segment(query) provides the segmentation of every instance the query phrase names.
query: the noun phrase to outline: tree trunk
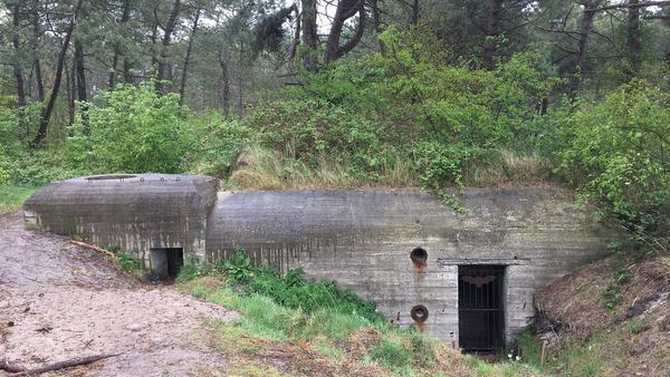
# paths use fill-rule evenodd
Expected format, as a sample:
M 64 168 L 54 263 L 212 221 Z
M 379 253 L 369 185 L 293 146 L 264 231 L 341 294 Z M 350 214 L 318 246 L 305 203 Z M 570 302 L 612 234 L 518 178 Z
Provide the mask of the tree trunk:
M 151 47 L 152 51 L 151 52 L 151 67 L 152 71 L 157 71 L 159 62 L 158 55 L 160 52 L 156 49 L 158 49 L 157 45 L 158 31 L 159 20 L 156 18 L 152 29 L 152 33 L 150 37 Z
M 161 94 L 167 94 L 168 89 L 164 82 L 166 80 L 171 80 L 170 59 L 170 54 L 169 49 L 173 33 L 176 26 L 181 4 L 180 0 L 175 0 L 164 30 L 164 34 L 161 43 L 160 55 L 158 61 L 157 91 Z
M 115 44 L 114 49 L 114 53 L 112 61 L 112 68 L 110 72 L 108 84 L 110 89 L 114 87 L 116 78 L 117 68 L 118 63 L 120 54 L 120 46 L 117 44 Z M 125 26 L 125 24 L 129 21 L 130 11 L 130 0 L 125 0 L 123 4 L 122 17 L 121 15 L 120 24 Z M 125 71 L 127 60 L 128 59 L 124 58 L 124 81 L 125 79 L 126 73 Z
M 575 60 L 575 71 L 570 83 L 570 88 L 571 97 L 574 97 L 580 88 L 583 78 L 584 71 L 589 38 L 593 28 L 594 19 L 597 12 L 594 8 L 598 7 L 602 0 L 586 0 L 583 2 L 584 8 L 580 28 L 580 33 Z
M 317 23 L 317 13 L 316 0 L 302 0 L 302 19 L 303 39 L 303 43 L 306 49 L 304 52 L 303 63 L 305 69 L 312 72 L 316 71 L 318 67 L 317 51 L 319 46 Z
M 288 51 L 288 61 L 292 64 L 295 57 L 300 42 L 301 31 L 301 18 L 299 12 L 296 6 L 295 10 L 296 16 L 296 26 L 294 35 Z
M 241 40 L 240 45 L 238 59 L 238 65 L 239 63 L 238 72 L 238 114 L 241 118 L 244 114 L 244 102 L 243 98 L 244 90 L 244 82 L 243 78 L 245 69 L 244 60 L 244 42 Z
M 640 13 L 639 0 L 629 0 L 627 28 L 627 44 L 632 76 L 638 75 L 640 71 L 641 59 L 641 42 Z
M 131 84 L 133 83 L 133 79 L 130 73 L 130 63 L 128 59 L 129 58 L 124 57 L 123 66 L 123 74 L 124 82 L 127 84 Z
M 486 26 L 486 33 L 483 50 L 483 58 L 484 66 L 488 69 L 494 69 L 496 64 L 498 39 L 500 34 L 500 22 L 502 10 L 503 0 L 487 0 L 487 13 L 488 11 Z
M 88 135 L 90 132 L 87 111 L 88 104 L 87 103 L 87 87 L 85 63 L 84 52 L 83 46 L 80 40 L 75 37 L 74 42 L 74 58 L 75 62 L 74 67 L 75 67 L 74 74 L 76 81 L 76 89 L 77 99 L 80 103 L 80 110 L 84 134 Z
M 410 24 L 415 25 L 417 26 L 420 15 L 420 7 L 419 0 L 414 0 L 411 6 Z
M 219 62 L 221 69 L 221 81 L 222 91 L 221 95 L 222 105 L 223 112 L 226 117 L 229 115 L 230 107 L 230 79 L 229 75 L 228 64 L 222 53 L 219 53 Z
M 381 32 L 381 16 L 379 6 L 380 0 L 371 0 L 371 11 L 372 17 L 373 29 L 375 33 L 380 34 Z
M 78 38 L 75 38 L 74 43 L 74 56 L 75 62 L 76 92 L 78 101 L 87 101 L 87 87 L 85 67 L 85 62 L 83 46 L 81 42 Z
M 78 13 L 83 1 L 84 0 L 78 0 L 74 10 L 74 13 L 67 28 L 65 36 L 57 60 L 55 76 L 53 87 L 46 106 L 42 110 L 40 117 L 39 128 L 35 138 L 31 144 L 33 148 L 39 147 L 47 136 L 49 122 L 53 111 L 60 87 L 64 66 L 66 54 L 75 25 Z
M 12 35 L 12 44 L 14 51 L 14 60 L 12 65 L 15 78 L 17 103 L 18 108 L 22 108 L 26 106 L 25 85 L 23 68 L 20 60 L 21 54 L 21 49 L 19 36 L 20 22 L 20 6 L 21 2 L 17 1 L 12 9 L 13 30 Z
M 188 71 L 189 66 L 192 52 L 193 42 L 196 34 L 201 11 L 200 9 L 196 9 L 196 14 L 194 18 L 190 37 L 188 43 L 182 71 L 179 94 L 180 98 L 180 105 L 183 105 Z
M 112 60 L 112 64 L 109 75 L 108 84 L 108 88 L 112 90 L 115 84 L 115 79 L 116 73 L 119 57 L 119 49 L 115 46 Z
M 356 46 L 362 38 L 365 27 L 365 13 L 362 0 L 340 0 L 331 27 L 328 38 L 324 59 L 327 64 L 341 57 Z M 359 21 L 353 36 L 345 45 L 340 46 L 340 41 L 344 25 L 347 20 L 357 13 L 359 13 Z
M 75 120 L 75 108 L 76 94 L 75 96 L 76 88 L 75 66 L 76 64 L 73 58 L 69 69 L 66 63 L 65 72 L 65 83 L 67 99 L 68 109 L 68 125 L 73 125 Z
M 33 60 L 33 68 L 36 87 L 36 98 L 40 103 L 43 102 L 45 97 L 40 58 L 39 54 L 40 48 L 40 38 L 41 34 L 40 23 L 39 0 L 33 0 L 33 10 L 32 8 L 33 16 L 32 20 L 33 32 L 32 48 Z

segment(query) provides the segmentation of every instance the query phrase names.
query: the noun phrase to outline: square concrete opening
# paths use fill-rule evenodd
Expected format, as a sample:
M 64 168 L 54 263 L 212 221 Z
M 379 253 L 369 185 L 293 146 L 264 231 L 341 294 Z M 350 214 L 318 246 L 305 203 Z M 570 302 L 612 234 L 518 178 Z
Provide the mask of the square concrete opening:
M 496 352 L 504 348 L 504 281 L 505 265 L 460 265 L 458 270 L 459 308 L 459 345 L 465 352 Z
M 152 272 L 161 280 L 171 280 L 176 278 L 183 264 L 183 248 L 153 248 L 151 251 L 151 260 Z

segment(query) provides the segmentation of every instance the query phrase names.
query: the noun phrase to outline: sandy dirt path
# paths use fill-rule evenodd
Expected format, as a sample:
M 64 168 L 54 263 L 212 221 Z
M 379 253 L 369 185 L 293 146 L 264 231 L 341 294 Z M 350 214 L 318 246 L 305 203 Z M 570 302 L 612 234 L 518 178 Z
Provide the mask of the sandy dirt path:
M 23 230 L 22 217 L 18 214 L 0 216 L 0 359 L 5 358 L 11 363 L 30 368 L 77 357 L 108 353 L 122 353 L 118 356 L 84 367 L 72 369 L 57 375 L 86 376 L 212 376 L 225 375 L 227 364 L 225 358 L 208 344 L 203 322 L 209 319 L 232 320 L 237 314 L 222 307 L 199 301 L 168 286 L 153 286 L 142 284 L 120 272 L 99 253 L 72 245 L 66 237 Z

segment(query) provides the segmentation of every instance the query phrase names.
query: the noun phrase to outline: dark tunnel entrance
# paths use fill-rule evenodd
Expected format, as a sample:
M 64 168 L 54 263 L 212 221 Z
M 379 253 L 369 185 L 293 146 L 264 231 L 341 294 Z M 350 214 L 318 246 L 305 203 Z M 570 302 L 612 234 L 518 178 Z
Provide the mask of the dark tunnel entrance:
M 496 352 L 504 347 L 504 278 L 505 266 L 497 265 L 461 265 L 458 270 L 459 308 L 459 345 L 465 352 Z
M 163 281 L 168 280 L 174 280 L 177 276 L 183 264 L 183 248 L 153 248 L 151 251 L 151 259 L 152 271 L 156 279 Z

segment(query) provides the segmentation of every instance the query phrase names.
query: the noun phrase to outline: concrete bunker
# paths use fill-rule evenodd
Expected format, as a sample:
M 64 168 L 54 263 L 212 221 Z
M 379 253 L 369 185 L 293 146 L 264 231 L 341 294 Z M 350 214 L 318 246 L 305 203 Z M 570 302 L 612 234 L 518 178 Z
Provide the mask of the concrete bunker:
M 339 285 L 375 302 L 379 311 L 401 326 L 419 325 L 423 331 L 470 351 L 496 350 L 510 344 L 518 333 L 530 323 L 534 314 L 533 294 L 535 290 L 589 262 L 607 255 L 612 233 L 595 222 L 587 211 L 577 206 L 571 193 L 554 187 L 467 188 L 458 197 L 464 213 L 457 213 L 429 194 L 413 191 L 218 192 L 215 178 L 189 175 L 137 174 L 78 178 L 54 183 L 35 193 L 24 205 L 26 226 L 81 238 L 102 247 L 117 247 L 132 253 L 143 262 L 146 268 L 168 277 L 175 275 L 181 261 L 213 263 L 230 257 L 242 247 L 256 264 L 273 266 L 282 272 L 302 266 L 308 278 L 335 280 Z

